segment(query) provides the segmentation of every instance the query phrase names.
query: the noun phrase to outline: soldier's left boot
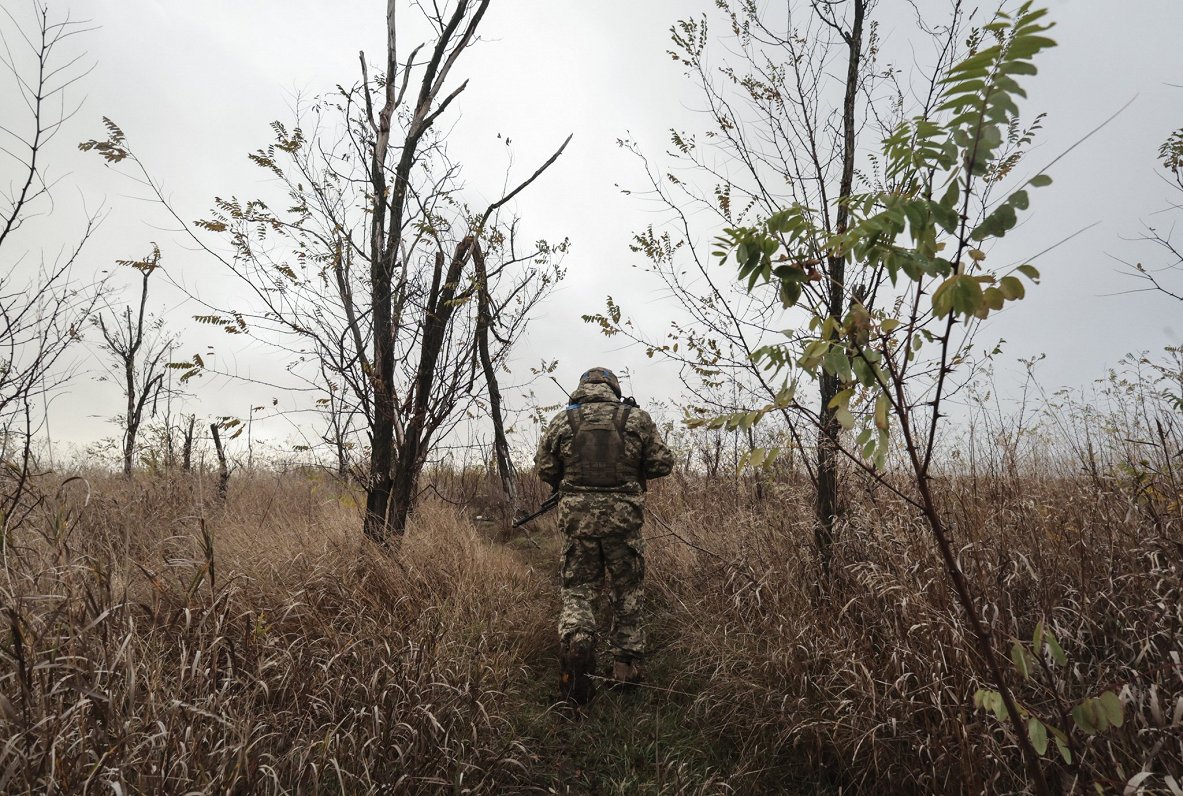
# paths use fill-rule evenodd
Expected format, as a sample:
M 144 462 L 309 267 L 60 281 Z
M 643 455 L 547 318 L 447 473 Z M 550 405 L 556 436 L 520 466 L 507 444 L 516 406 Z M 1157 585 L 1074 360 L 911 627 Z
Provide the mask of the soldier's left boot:
M 594 639 L 582 633 L 576 633 L 571 638 L 564 641 L 560 654 L 560 697 L 565 701 L 578 706 L 587 705 L 594 698 L 595 687 L 591 676 L 594 672 L 595 658 Z

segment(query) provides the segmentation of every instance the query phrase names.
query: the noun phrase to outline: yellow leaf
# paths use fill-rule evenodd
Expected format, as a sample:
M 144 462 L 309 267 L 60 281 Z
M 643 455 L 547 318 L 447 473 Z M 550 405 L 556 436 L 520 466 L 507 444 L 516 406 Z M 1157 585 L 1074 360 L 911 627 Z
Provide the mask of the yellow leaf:
M 874 418 L 875 427 L 881 431 L 888 431 L 888 417 L 889 401 L 886 394 L 880 394 L 876 400 Z

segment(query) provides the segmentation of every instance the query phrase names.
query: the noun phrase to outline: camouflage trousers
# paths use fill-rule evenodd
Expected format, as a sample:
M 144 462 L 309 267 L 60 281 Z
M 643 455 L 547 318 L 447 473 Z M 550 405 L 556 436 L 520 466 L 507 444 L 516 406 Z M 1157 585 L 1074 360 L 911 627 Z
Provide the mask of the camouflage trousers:
M 593 606 L 606 585 L 612 611 L 612 623 L 608 638 L 611 653 L 618 659 L 640 659 L 644 651 L 643 609 L 644 545 L 641 529 L 643 518 L 643 496 L 628 494 L 583 494 L 565 496 L 560 507 L 560 525 L 565 539 L 561 563 L 561 610 L 559 624 L 559 638 L 564 641 L 576 633 L 597 636 Z

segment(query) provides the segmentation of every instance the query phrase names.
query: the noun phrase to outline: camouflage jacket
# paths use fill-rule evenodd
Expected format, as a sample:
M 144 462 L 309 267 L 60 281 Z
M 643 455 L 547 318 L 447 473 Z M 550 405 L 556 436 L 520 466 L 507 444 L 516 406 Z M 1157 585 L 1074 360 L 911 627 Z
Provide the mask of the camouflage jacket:
M 641 408 L 633 408 L 628 414 L 624 430 L 625 456 L 631 461 L 639 462 L 639 473 L 643 481 L 630 481 L 622 487 L 605 490 L 574 485 L 568 479 L 564 479 L 565 464 L 572 461 L 571 445 L 573 433 L 566 410 L 557 414 L 548 425 L 542 436 L 535 458 L 536 469 L 541 479 L 552 487 L 567 493 L 608 491 L 638 494 L 644 490 L 644 481 L 668 475 L 672 469 L 674 461 L 672 452 L 666 445 L 649 414 Z M 606 384 L 593 383 L 581 385 L 571 396 L 568 409 L 584 405 L 602 405 L 604 413 L 613 413 L 620 402 Z

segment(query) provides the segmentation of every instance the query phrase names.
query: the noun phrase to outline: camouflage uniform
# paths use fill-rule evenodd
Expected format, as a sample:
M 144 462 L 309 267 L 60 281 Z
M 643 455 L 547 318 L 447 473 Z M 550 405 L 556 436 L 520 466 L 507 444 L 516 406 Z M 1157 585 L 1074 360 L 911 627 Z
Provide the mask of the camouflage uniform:
M 647 411 L 632 407 L 623 421 L 623 457 L 637 477 L 616 488 L 585 487 L 571 482 L 573 431 L 568 412 L 559 413 L 546 428 L 534 461 L 541 479 L 561 492 L 559 524 L 564 537 L 561 565 L 561 611 L 558 634 L 564 643 L 578 634 L 593 639 L 597 631 L 591 603 L 603 587 L 606 573 L 610 582 L 612 625 L 609 638 L 611 652 L 617 660 L 639 661 L 644 652 L 643 609 L 644 545 L 642 534 L 645 481 L 670 474 L 674 460 Z M 569 409 L 583 406 L 588 416 L 611 416 L 621 405 L 613 384 L 582 382 L 571 396 Z

